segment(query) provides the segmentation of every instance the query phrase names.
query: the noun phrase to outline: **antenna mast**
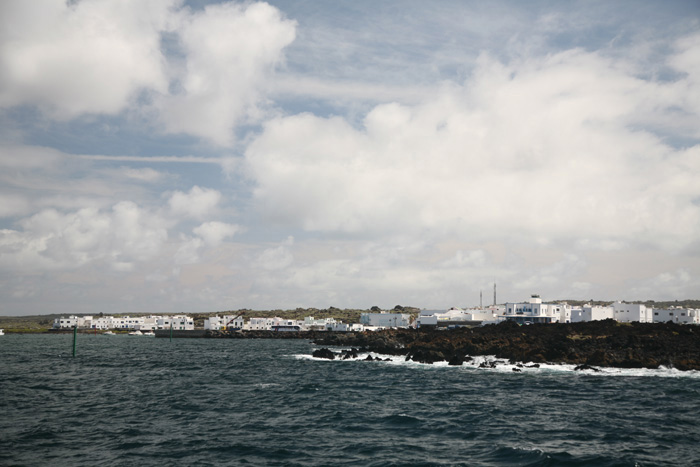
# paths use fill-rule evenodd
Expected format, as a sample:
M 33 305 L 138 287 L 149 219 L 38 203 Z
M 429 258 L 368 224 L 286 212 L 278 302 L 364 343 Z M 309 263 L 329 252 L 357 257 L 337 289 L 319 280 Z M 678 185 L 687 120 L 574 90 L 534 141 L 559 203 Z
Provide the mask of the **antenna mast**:
M 496 306 L 497 302 L 496 288 L 496 284 L 494 281 L 494 306 Z

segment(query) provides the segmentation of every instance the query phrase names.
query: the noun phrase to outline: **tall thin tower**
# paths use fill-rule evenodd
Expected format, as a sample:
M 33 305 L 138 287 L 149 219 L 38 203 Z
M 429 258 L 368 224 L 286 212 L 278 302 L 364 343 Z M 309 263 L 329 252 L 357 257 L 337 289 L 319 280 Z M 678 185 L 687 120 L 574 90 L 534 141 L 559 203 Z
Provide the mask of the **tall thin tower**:
M 481 290 L 480 291 L 480 307 L 478 308 L 482 309 L 483 307 L 483 294 Z
M 493 305 L 496 306 L 497 302 L 496 284 L 494 281 L 494 301 Z

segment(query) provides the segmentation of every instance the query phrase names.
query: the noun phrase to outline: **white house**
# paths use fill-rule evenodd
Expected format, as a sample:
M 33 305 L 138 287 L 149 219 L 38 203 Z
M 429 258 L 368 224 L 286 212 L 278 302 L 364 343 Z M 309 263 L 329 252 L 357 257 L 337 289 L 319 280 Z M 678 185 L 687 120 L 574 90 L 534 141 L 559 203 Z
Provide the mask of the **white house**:
M 342 332 L 360 332 L 364 331 L 364 325 L 356 323 L 347 323 L 333 322 L 335 323 L 330 323 L 326 326 L 325 330 L 329 331 Z
M 170 329 L 171 325 L 174 330 L 194 330 L 194 324 L 193 319 L 185 315 L 176 315 L 172 316 L 165 316 L 156 318 L 156 323 L 157 329 Z
M 612 304 L 612 307 L 614 311 L 614 319 L 619 322 L 636 322 L 649 323 L 653 322 L 653 312 L 651 308 L 647 308 L 644 304 L 637 304 L 623 303 L 619 301 Z
M 159 328 L 157 322 L 159 318 L 163 318 L 160 316 L 150 315 L 142 318 L 141 323 L 135 325 L 134 328 L 138 330 L 145 331 L 153 331 Z
M 464 310 L 456 307 L 453 307 L 445 311 L 437 311 L 423 310 L 416 320 L 415 325 L 419 328 L 422 326 L 436 326 L 443 327 L 471 325 L 477 325 L 483 322 L 494 322 L 498 321 L 498 307 L 490 307 L 486 309 L 477 308 Z M 504 309 L 505 308 L 501 308 L 501 313 Z
M 54 320 L 53 328 L 72 328 L 80 325 L 78 323 L 83 321 L 83 318 L 76 316 L 72 315 L 67 318 L 61 317 Z
M 329 325 L 331 328 L 337 324 L 335 318 L 329 318 L 315 319 L 312 315 L 304 318 L 302 325 L 303 329 L 306 330 L 324 331 L 328 329 Z
M 423 326 L 437 326 L 438 322 L 438 315 L 434 312 L 430 314 L 424 314 L 422 313 L 417 317 L 416 322 L 416 327 L 419 328 Z
M 360 323 L 366 326 L 379 327 L 408 327 L 410 323 L 410 315 L 406 314 L 398 313 L 380 312 L 382 313 L 362 313 L 360 317 Z
M 205 330 L 211 329 L 212 330 L 218 330 L 230 328 L 238 329 L 242 329 L 244 326 L 244 320 L 243 316 L 239 315 L 224 315 L 222 318 L 217 315 L 212 317 L 206 318 L 203 325 Z
M 571 312 L 568 305 L 543 303 L 539 295 L 532 295 L 531 299 L 526 303 L 506 303 L 505 308 L 505 312 L 501 317 L 502 319 L 514 321 L 520 324 L 533 323 L 544 323 L 567 322 L 567 307 L 568 309 L 569 321 Z
M 571 322 L 584 322 L 609 319 L 614 319 L 614 311 L 612 307 L 594 306 L 587 304 L 580 307 L 571 308 Z
M 144 318 L 140 317 L 132 317 L 128 316 L 117 317 L 112 320 L 113 328 L 120 329 L 137 329 L 137 325 L 139 327 L 144 324 Z
M 687 309 L 678 307 L 674 307 L 669 309 L 661 309 L 653 308 L 653 322 L 666 322 L 670 321 L 681 324 L 700 324 L 700 310 L 692 309 Z

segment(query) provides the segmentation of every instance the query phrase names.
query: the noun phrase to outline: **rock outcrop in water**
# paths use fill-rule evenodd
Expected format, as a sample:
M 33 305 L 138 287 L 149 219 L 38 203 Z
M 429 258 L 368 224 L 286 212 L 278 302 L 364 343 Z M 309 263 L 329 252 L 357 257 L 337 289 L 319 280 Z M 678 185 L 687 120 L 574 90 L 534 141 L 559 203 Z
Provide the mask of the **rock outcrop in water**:
M 313 342 L 320 345 L 357 347 L 376 353 L 394 355 L 403 355 L 408 359 L 425 363 L 447 361 L 452 365 L 460 365 L 468 356 L 491 355 L 514 362 L 555 363 L 626 368 L 657 368 L 661 366 L 673 367 L 682 370 L 700 370 L 700 327 L 667 323 L 621 323 L 611 320 L 580 323 L 560 324 L 538 324 L 522 326 L 509 322 L 475 328 L 462 328 L 450 330 L 440 330 L 428 328 L 387 330 L 374 332 L 317 335 Z

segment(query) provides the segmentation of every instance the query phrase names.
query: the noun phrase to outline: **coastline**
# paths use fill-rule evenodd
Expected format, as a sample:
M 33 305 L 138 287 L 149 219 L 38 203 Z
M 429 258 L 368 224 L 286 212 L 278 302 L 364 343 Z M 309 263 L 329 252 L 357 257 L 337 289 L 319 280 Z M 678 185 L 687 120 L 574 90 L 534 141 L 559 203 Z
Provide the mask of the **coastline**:
M 371 333 L 353 333 L 322 336 L 314 341 L 315 345 L 326 346 L 351 347 L 387 355 L 400 355 L 417 362 L 430 364 L 446 360 L 451 365 L 460 365 L 474 357 L 490 355 L 516 363 L 556 363 L 604 367 L 657 369 L 662 366 L 682 370 L 700 370 L 700 331 L 693 326 L 681 325 L 670 323 L 620 323 L 610 320 L 594 322 L 521 326 L 510 322 L 475 328 L 462 328 L 450 330 L 419 329 L 415 330 L 394 329 Z

